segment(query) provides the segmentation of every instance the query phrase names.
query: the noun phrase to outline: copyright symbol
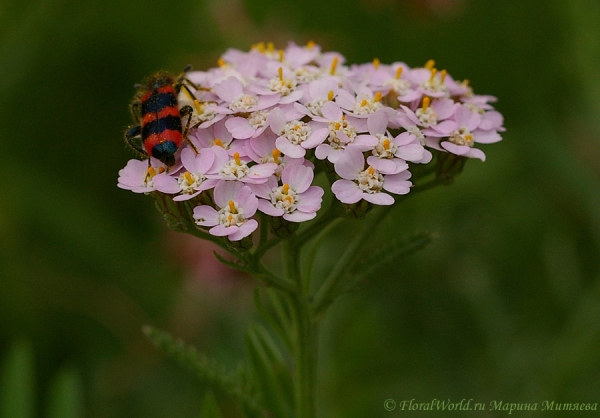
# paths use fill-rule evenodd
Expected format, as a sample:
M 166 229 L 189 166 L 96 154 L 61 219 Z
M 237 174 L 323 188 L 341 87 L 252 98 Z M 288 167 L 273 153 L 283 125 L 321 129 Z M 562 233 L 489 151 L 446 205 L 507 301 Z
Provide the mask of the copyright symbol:
M 396 402 L 392 399 L 387 399 L 384 403 L 384 409 L 386 409 L 388 411 L 393 411 L 396 407 Z

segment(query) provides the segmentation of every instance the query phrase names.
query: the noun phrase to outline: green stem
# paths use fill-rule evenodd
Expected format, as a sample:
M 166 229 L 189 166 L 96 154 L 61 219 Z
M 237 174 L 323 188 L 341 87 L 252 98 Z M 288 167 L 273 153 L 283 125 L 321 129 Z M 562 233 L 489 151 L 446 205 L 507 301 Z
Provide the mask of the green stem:
M 304 284 L 305 288 L 310 289 L 310 285 L 314 263 L 318 253 L 319 248 L 320 249 L 323 242 L 328 236 L 330 231 L 340 223 L 344 220 L 341 218 L 336 218 L 330 223 L 321 230 L 314 240 L 312 246 L 308 252 L 304 265 L 305 265 L 304 274 Z
M 254 277 L 260 280 L 264 283 L 275 288 L 277 288 L 287 293 L 294 292 L 296 288 L 296 284 L 290 280 L 287 276 L 281 277 L 276 275 L 268 269 L 265 265 L 258 261 L 251 267 L 255 270 L 250 274 Z
M 315 318 L 319 318 L 331 304 L 340 292 L 340 285 L 356 259 L 359 251 L 363 248 L 363 244 L 376 229 L 376 228 L 381 221 L 395 205 L 382 207 L 378 212 L 374 213 L 363 228 L 358 235 L 356 235 L 323 284 L 318 290 L 313 301 L 313 313 Z M 400 196 L 395 199 L 397 204 L 409 197 L 421 192 L 437 186 L 443 184 L 443 180 L 436 178 L 425 183 L 414 187 L 409 194 Z
M 314 299 L 313 310 L 315 317 L 319 317 L 330 305 L 333 301 L 340 284 L 349 268 L 350 268 L 358 253 L 362 248 L 364 243 L 373 232 L 378 224 L 389 212 L 392 206 L 386 206 L 373 214 L 361 231 L 356 235 L 323 284 L 317 292 Z
M 263 257 L 265 253 L 278 244 L 281 240 L 281 238 L 277 237 L 273 237 L 262 243 L 262 241 L 260 245 L 253 254 L 254 258 L 258 260 L 259 260 Z
M 432 188 L 436 187 L 445 183 L 443 179 L 438 178 L 434 178 L 434 179 L 428 181 L 428 182 L 418 185 L 415 186 L 411 191 L 409 195 L 401 196 L 404 197 L 409 197 L 414 195 L 417 193 L 425 191 Z
M 335 200 L 331 202 L 331 204 L 327 210 L 322 216 L 317 218 L 310 226 L 300 232 L 297 237 L 293 238 L 296 246 L 301 247 L 309 240 L 315 235 L 319 233 L 330 223 L 337 218 L 340 212 L 341 204 L 339 201 Z
M 299 249 L 291 239 L 283 242 L 285 277 L 296 283 L 296 292 L 291 294 L 291 307 L 294 313 L 294 329 L 295 391 L 296 418 L 314 418 L 316 414 L 315 400 L 316 396 L 316 386 L 317 336 L 317 327 L 312 318 L 307 287 L 302 280 L 299 261 L 300 255 Z
M 268 238 L 268 221 L 267 217 L 264 213 L 260 212 L 259 213 L 259 224 L 260 230 L 259 243 L 259 247 L 261 247 L 267 242 Z

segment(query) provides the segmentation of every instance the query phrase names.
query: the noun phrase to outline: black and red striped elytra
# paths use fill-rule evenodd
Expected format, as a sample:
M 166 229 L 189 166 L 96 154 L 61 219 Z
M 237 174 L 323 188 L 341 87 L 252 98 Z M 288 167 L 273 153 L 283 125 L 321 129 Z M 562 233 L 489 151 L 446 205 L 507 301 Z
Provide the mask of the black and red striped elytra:
M 176 79 L 166 72 L 159 72 L 150 77 L 142 85 L 136 85 L 137 91 L 130 105 L 131 114 L 137 125 L 129 127 L 125 133 L 126 142 L 135 150 L 145 156 L 156 158 L 169 167 L 175 165 L 175 153 L 187 137 L 192 111 L 191 106 L 184 106 L 179 110 L 177 97 L 182 88 L 186 89 L 192 98 L 193 96 L 185 82 L 195 87 L 185 76 L 185 72 L 189 70 L 187 66 L 183 73 Z M 182 119 L 188 115 L 186 126 L 182 129 Z

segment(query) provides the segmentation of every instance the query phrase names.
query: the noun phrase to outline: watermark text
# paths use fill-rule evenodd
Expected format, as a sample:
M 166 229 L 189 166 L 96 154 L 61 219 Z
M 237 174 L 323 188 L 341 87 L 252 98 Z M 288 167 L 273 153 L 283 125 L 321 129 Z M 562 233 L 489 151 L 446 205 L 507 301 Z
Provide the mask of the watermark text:
M 588 402 L 561 402 L 553 400 L 544 400 L 537 402 L 509 402 L 502 400 L 494 400 L 486 402 L 477 402 L 473 399 L 461 399 L 460 401 L 449 399 L 432 399 L 424 402 L 416 399 L 404 399 L 398 400 L 390 398 L 384 401 L 383 406 L 385 410 L 390 411 L 480 411 L 503 411 L 510 415 L 516 412 L 539 411 L 598 411 L 598 403 Z

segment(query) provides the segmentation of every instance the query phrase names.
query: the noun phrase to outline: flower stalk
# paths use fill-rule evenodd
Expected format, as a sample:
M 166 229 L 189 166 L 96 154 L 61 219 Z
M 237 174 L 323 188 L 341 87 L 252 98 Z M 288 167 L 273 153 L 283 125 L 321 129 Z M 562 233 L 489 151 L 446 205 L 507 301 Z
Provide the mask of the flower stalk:
M 285 276 L 296 283 L 296 291 L 290 295 L 294 321 L 293 325 L 294 331 L 294 365 L 296 414 L 296 418 L 314 418 L 316 414 L 315 406 L 316 390 L 316 379 L 318 327 L 312 316 L 310 305 L 309 285 L 303 281 L 299 262 L 300 258 L 299 249 L 292 240 L 285 240 L 283 246 Z

